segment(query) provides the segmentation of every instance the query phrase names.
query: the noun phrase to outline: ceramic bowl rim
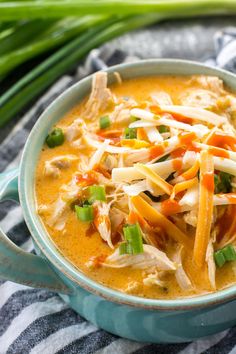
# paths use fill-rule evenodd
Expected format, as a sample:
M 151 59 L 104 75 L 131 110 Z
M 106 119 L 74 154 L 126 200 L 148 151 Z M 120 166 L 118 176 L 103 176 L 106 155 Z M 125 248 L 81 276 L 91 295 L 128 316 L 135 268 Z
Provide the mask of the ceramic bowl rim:
M 186 310 L 196 308 L 207 307 L 231 300 L 236 297 L 236 284 L 218 292 L 189 298 L 170 300 L 149 299 L 122 293 L 102 285 L 88 277 L 73 266 L 73 264 L 69 261 L 57 250 L 52 250 L 52 241 L 47 237 L 42 238 L 41 234 L 35 221 L 40 218 L 32 210 L 32 205 L 28 196 L 27 173 L 30 163 L 30 148 L 32 140 L 38 136 L 42 120 L 47 116 L 54 106 L 66 99 L 75 88 L 86 82 L 91 82 L 92 74 L 74 84 L 55 99 L 40 116 L 33 128 L 26 142 L 23 152 L 20 165 L 19 184 L 19 189 L 20 201 L 23 211 L 24 217 L 33 239 L 46 257 L 54 266 L 58 270 L 75 283 L 85 289 L 110 301 L 136 307 L 147 309 L 170 310 Z M 203 69 L 210 69 L 221 76 L 230 78 L 236 82 L 236 75 L 221 69 L 210 67 L 204 64 L 192 61 L 177 59 L 148 59 L 135 62 L 116 65 L 105 70 L 106 72 L 111 73 L 124 69 L 146 65 L 155 64 L 161 64 L 165 63 L 174 66 L 179 64 L 189 66 L 193 68 Z

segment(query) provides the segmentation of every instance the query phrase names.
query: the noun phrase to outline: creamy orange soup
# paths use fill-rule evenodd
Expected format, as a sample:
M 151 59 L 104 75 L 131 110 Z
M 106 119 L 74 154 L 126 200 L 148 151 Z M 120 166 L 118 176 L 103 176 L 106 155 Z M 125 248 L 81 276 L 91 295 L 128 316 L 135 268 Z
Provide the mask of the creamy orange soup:
M 236 116 L 236 98 L 217 77 L 197 76 L 190 77 L 170 76 L 146 77 L 123 81 L 119 78 L 117 83 L 108 88 L 106 73 L 98 73 L 94 77 L 90 96 L 80 103 L 58 122 L 53 133 L 49 132 L 38 161 L 35 185 L 39 215 L 50 237 L 64 256 L 89 277 L 106 286 L 124 292 L 148 298 L 167 299 L 194 296 L 216 291 L 235 283 L 235 249 L 236 223 L 235 212 L 236 141 L 233 123 Z

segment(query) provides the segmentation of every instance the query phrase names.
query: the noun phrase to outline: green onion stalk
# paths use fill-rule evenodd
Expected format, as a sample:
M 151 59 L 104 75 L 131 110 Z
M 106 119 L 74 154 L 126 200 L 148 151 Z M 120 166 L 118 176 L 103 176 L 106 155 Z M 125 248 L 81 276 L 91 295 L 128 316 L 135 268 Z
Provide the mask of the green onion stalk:
M 197 15 L 202 14 L 206 15 L 211 14 L 231 14 L 236 13 L 236 4 L 235 0 L 194 0 L 190 1 L 182 0 L 115 0 L 78 0 L 69 0 L 67 1 L 47 1 L 7 2 L 0 2 L 0 21 L 7 20 L 15 20 L 25 18 L 29 19 L 40 18 L 54 18 L 70 16 L 81 16 L 89 14 L 94 14 L 127 15 L 134 14 L 157 13 L 164 15 L 168 15 L 171 11 L 178 15 L 184 12 L 187 13 Z
M 107 41 L 128 31 L 156 22 L 160 17 L 155 14 L 150 14 L 143 16 L 135 16 L 118 20 L 116 19 L 110 19 L 101 24 L 95 26 L 88 31 L 72 41 L 63 47 L 27 74 L 0 97 L 0 127 L 6 123 L 17 113 L 53 83 L 57 79 L 66 72 L 76 66 L 81 58 L 82 58 L 93 48 L 101 45 Z
M 0 55 L 2 56 L 12 51 L 16 51 L 16 49 L 23 46 L 30 40 L 36 40 L 39 38 L 40 34 L 45 32 L 49 28 L 56 22 L 56 21 L 51 19 L 49 20 L 36 20 L 20 22 L 16 24 L 8 30 L 8 34 L 1 38 L 2 31 L 0 34 Z
M 55 48 L 67 42 L 89 28 L 100 22 L 104 21 L 105 16 L 87 16 L 77 19 L 73 19 L 62 24 L 60 22 L 50 30 L 45 33 L 41 38 L 36 38 L 36 40 L 20 48 L 0 57 L 0 77 L 4 77 L 17 66 L 39 55 Z M 7 42 L 5 38 L 5 48 L 8 42 L 8 47 L 18 40 L 19 33 L 14 33 Z M 4 54 L 4 46 L 3 49 L 0 41 L 0 54 Z

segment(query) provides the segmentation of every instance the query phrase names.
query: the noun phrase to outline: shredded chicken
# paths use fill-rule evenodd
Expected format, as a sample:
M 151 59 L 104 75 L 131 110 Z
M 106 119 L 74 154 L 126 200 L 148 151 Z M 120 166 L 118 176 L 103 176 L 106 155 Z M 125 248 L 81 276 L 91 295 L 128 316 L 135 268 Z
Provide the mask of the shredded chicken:
M 196 83 L 200 84 L 203 89 L 209 90 L 219 95 L 223 93 L 224 93 L 223 82 L 222 80 L 215 76 L 208 76 L 202 75 L 198 75 L 192 77 L 189 83 L 190 85 L 194 83 Z
M 173 103 L 171 98 L 169 94 L 163 91 L 159 91 L 161 92 L 153 93 L 151 96 L 151 98 L 154 104 L 161 105 L 172 105 Z
M 76 139 L 80 137 L 83 133 L 83 129 L 85 124 L 83 120 L 79 118 L 75 120 L 74 119 L 73 123 L 64 129 L 65 133 L 65 136 L 68 141 L 71 142 Z
M 96 211 L 96 216 L 94 220 L 94 223 L 103 240 L 106 241 L 109 246 L 109 247 L 114 248 L 114 247 L 111 240 L 111 225 L 109 217 L 109 213 L 110 205 L 105 202 L 102 202 L 98 201 L 94 203 L 94 207 Z
M 78 157 L 74 155 L 60 155 L 62 156 L 57 156 L 45 162 L 44 172 L 45 176 L 50 176 L 55 178 L 60 176 L 60 171 L 64 169 L 68 169 L 73 161 L 77 161 L 78 159 Z
M 109 171 L 112 171 L 112 169 L 118 167 L 118 157 L 117 157 L 113 155 L 107 155 L 104 160 L 103 163 L 104 168 Z
M 95 120 L 99 112 L 102 110 L 104 111 L 108 106 L 114 102 L 113 97 L 111 91 L 107 87 L 107 73 L 103 72 L 97 72 L 93 77 L 92 86 L 92 90 L 89 98 L 86 104 L 85 109 L 83 116 L 87 118 L 88 119 Z
M 143 279 L 143 284 L 146 286 L 151 286 L 155 285 L 162 288 L 166 286 L 167 282 L 159 278 L 159 274 L 156 270 L 154 273 L 151 273 L 147 275 L 148 276 Z
M 216 273 L 216 267 L 214 259 L 214 249 L 212 240 L 210 240 L 208 244 L 206 255 L 206 260 L 208 267 L 208 275 L 211 286 L 215 291 L 216 288 L 216 279 L 215 281 Z
M 119 249 L 116 249 L 114 253 L 111 256 L 107 257 L 106 262 L 103 263 L 104 266 L 114 268 L 121 268 L 130 266 L 134 268 L 138 268 L 143 269 L 152 267 L 156 267 L 159 270 L 173 271 L 176 270 L 175 264 L 169 259 L 165 253 L 150 245 L 144 245 L 144 252 L 136 255 L 119 255 Z
M 217 102 L 217 94 L 211 91 L 206 90 L 202 89 L 197 89 L 193 88 L 195 89 L 190 89 L 182 94 L 181 93 L 180 100 L 182 105 L 197 107 L 207 108 L 211 108 L 216 106 Z
M 51 206 L 50 208 L 51 212 L 50 216 L 47 219 L 47 224 L 52 227 L 53 227 L 57 230 L 63 230 L 65 226 L 66 221 L 69 213 L 69 209 L 68 205 L 65 201 L 64 202 L 60 196 Z
M 110 118 L 112 122 L 121 123 L 128 123 L 130 119 L 130 112 L 126 101 L 116 106 L 114 110 L 110 116 Z
M 109 217 L 110 217 L 111 226 L 113 230 L 118 230 L 118 227 L 123 224 L 127 216 L 128 215 L 121 210 L 114 206 L 113 205 L 110 209 Z
M 184 221 L 188 224 L 194 227 L 198 226 L 197 225 L 197 218 L 198 216 L 197 209 L 194 209 L 184 214 Z
M 193 288 L 192 284 L 183 267 L 182 260 L 182 256 L 183 248 L 181 245 L 176 251 L 173 257 L 173 261 L 177 264 L 177 269 L 175 273 L 175 275 L 177 282 L 182 290 L 192 290 Z

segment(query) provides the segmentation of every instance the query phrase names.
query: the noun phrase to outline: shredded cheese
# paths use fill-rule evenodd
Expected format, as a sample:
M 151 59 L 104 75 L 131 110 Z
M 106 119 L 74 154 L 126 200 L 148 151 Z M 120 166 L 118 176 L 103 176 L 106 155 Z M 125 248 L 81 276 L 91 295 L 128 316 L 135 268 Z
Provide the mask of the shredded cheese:
M 131 201 L 135 209 L 139 214 L 153 225 L 156 225 L 161 227 L 167 233 L 169 237 L 182 244 L 186 247 L 191 249 L 192 247 L 192 242 L 190 238 L 186 235 L 176 226 L 169 220 L 166 217 L 156 210 L 142 198 L 140 196 L 136 196 L 131 198 Z
M 207 247 L 209 241 L 212 221 L 213 217 L 213 205 L 214 183 L 214 163 L 212 155 L 206 150 L 202 150 L 200 154 L 200 183 L 199 202 L 199 206 L 197 226 L 194 246 L 193 257 L 195 262 L 197 266 L 202 267 L 206 259 L 206 255 Z

